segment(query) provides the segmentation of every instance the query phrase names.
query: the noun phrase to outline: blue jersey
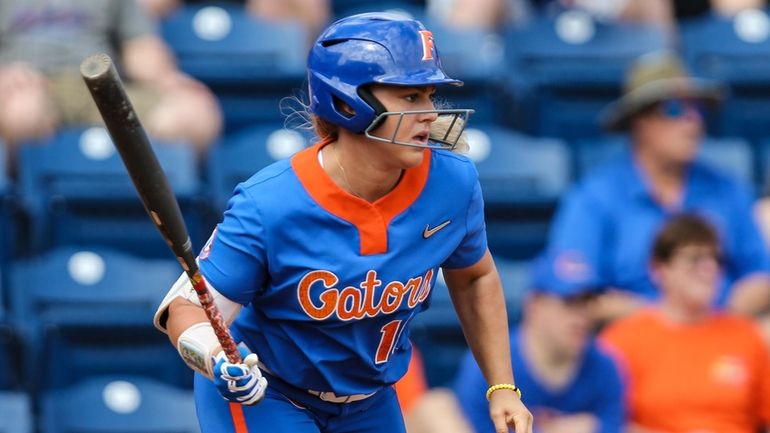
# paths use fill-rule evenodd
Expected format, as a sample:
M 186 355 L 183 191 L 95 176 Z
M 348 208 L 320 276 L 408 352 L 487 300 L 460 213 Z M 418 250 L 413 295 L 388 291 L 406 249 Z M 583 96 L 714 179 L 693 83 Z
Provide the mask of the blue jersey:
M 748 187 L 700 162 L 694 162 L 688 169 L 683 200 L 679 206 L 665 208 L 653 197 L 643 173 L 636 164 L 630 151 L 626 152 L 589 175 L 566 196 L 554 219 L 549 243 L 556 251 L 565 251 L 565 259 L 576 261 L 605 285 L 630 291 L 650 299 L 657 298 L 658 292 L 649 274 L 649 258 L 655 234 L 670 215 L 684 211 L 698 213 L 714 225 L 719 233 L 725 268 L 725 279 L 719 303 L 724 301 L 733 282 L 752 273 L 770 271 L 770 259 L 752 215 L 752 200 Z
M 408 326 L 430 295 L 439 267 L 460 268 L 476 264 L 487 250 L 481 193 L 474 165 L 466 158 L 446 151 L 425 150 L 422 165 L 405 171 L 396 189 L 372 204 L 340 189 L 321 167 L 317 157 L 323 143 L 301 151 L 290 159 L 269 166 L 238 187 L 209 245 L 200 256 L 200 268 L 207 281 L 227 298 L 246 306 L 232 326 L 233 335 L 256 353 L 267 369 L 293 386 L 345 395 L 370 393 L 396 382 L 406 371 L 411 353 Z
M 560 389 L 555 389 L 540 381 L 530 367 L 530 361 L 524 358 L 524 349 L 519 335 L 520 331 L 511 330 L 511 349 L 512 365 L 517 386 L 522 390 L 522 401 L 534 415 L 536 433 L 538 419 L 544 419 L 551 415 L 564 415 L 582 413 L 590 413 L 600 421 L 597 433 L 621 433 L 625 420 L 624 400 L 622 381 L 618 370 L 610 356 L 600 351 L 592 340 L 583 354 L 582 361 L 572 381 Z M 494 427 L 489 415 L 489 407 L 485 396 L 488 385 L 472 356 L 468 351 L 462 362 L 455 385 L 455 390 L 464 413 L 468 418 L 477 433 L 494 432 Z

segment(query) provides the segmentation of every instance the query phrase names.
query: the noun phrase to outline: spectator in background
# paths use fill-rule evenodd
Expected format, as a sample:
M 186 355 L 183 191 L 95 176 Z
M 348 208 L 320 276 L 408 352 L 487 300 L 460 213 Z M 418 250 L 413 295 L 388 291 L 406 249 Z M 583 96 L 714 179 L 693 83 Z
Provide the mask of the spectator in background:
M 120 67 L 124 79 L 128 80 L 128 93 L 150 134 L 160 139 L 189 142 L 201 151 L 215 139 L 221 129 L 221 116 L 216 99 L 206 87 L 179 71 L 167 46 L 153 31 L 152 23 L 139 8 L 135 0 L 3 0 L 0 4 L 0 120 L 0 134 L 10 145 L 25 139 L 48 135 L 61 125 L 100 124 L 101 118 L 79 74 L 78 66 L 86 56 L 102 51 L 110 55 Z
M 545 2 L 545 9 L 551 12 L 569 9 L 583 10 L 598 20 L 602 21 L 645 24 L 659 27 L 664 30 L 671 32 L 673 28 L 673 18 L 671 9 L 670 0 L 647 0 L 643 1 L 625 0 L 550 0 Z
M 619 372 L 610 357 L 597 348 L 592 336 L 593 324 L 590 310 L 596 293 L 589 275 L 582 269 L 570 267 L 569 263 L 556 261 L 560 256 L 551 254 L 542 256 L 534 262 L 530 292 L 526 298 L 521 326 L 511 331 L 511 354 L 517 382 L 523 391 L 522 399 L 534 415 L 534 431 L 544 433 L 620 433 L 624 423 L 623 392 Z M 495 431 L 488 417 L 485 393 L 487 385 L 477 365 L 469 354 L 463 360 L 456 381 L 455 390 L 464 411 L 478 433 Z
M 472 30 L 497 31 L 508 25 L 519 25 L 524 23 L 531 17 L 532 11 L 528 0 L 429 0 L 427 9 L 429 14 L 450 27 L 461 30 Z
M 715 310 L 712 304 L 719 291 L 722 252 L 718 232 L 699 216 L 685 214 L 673 218 L 663 226 L 652 247 L 651 269 L 661 293 L 661 298 L 656 304 L 610 325 L 601 335 L 601 339 L 616 356 L 628 380 L 627 388 L 630 420 L 629 433 L 718 432 L 723 433 L 750 433 L 765 432 L 770 426 L 770 354 L 755 324 L 744 318 Z
M 658 296 L 648 272 L 650 246 L 659 227 L 671 216 L 684 211 L 694 211 L 706 216 L 718 230 L 724 262 L 725 278 L 716 301 L 734 312 L 749 315 L 764 315 L 770 306 L 770 259 L 752 215 L 749 187 L 715 169 L 696 160 L 703 129 L 702 107 L 708 103 L 717 103 L 722 95 L 716 83 L 690 77 L 677 57 L 664 51 L 643 56 L 633 65 L 627 78 L 623 96 L 605 110 L 602 119 L 607 130 L 630 133 L 631 144 L 628 150 L 587 176 L 563 198 L 552 225 L 549 242 L 552 249 L 565 252 L 563 259 L 585 268 L 610 290 L 599 298 L 597 312 L 604 321 L 625 315 Z

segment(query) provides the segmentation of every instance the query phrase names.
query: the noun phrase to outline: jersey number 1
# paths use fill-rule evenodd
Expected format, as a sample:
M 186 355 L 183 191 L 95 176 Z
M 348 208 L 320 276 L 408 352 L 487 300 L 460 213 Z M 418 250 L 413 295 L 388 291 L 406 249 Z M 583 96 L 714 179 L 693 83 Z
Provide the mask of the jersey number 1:
M 376 352 L 375 361 L 376 364 L 380 364 L 386 362 L 391 354 L 399 332 L 402 320 L 394 320 L 384 325 L 381 329 L 381 339 Z

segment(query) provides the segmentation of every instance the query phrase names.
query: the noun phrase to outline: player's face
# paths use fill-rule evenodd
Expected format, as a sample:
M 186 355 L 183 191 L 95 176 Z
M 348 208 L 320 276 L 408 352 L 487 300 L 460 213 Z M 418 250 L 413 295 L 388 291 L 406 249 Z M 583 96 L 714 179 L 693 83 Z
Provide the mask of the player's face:
M 637 119 L 636 127 L 637 140 L 640 146 L 645 146 L 645 150 L 655 154 L 660 159 L 667 162 L 682 164 L 687 164 L 695 159 L 703 131 L 703 113 L 701 101 L 685 98 L 673 98 L 663 101 L 648 110 Z
M 710 309 L 717 292 L 721 271 L 717 253 L 714 249 L 706 246 L 689 245 L 678 249 L 668 262 L 654 264 L 654 271 L 661 289 L 667 299 L 684 309 L 695 314 L 699 314 Z
M 387 116 L 380 126 L 370 132 L 375 136 L 389 138 L 393 137 L 396 141 L 415 144 L 417 146 L 427 146 L 430 133 L 430 126 L 437 117 L 437 113 L 418 113 L 411 114 Z M 373 94 L 389 112 L 399 112 L 425 110 L 436 110 L 432 99 L 435 92 L 435 86 L 409 87 L 376 85 L 371 88 Z M 385 146 L 387 152 L 402 161 L 407 167 L 417 165 L 422 162 L 423 148 L 417 147 L 398 145 L 391 143 L 378 143 Z

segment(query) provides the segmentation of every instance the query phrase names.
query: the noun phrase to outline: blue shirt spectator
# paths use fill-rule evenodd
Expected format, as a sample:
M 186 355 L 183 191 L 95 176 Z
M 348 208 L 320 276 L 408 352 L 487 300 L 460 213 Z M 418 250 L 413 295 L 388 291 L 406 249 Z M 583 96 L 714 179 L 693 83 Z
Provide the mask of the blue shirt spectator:
M 566 431 L 573 433 L 620 433 L 625 421 L 622 380 L 612 359 L 597 347 L 591 332 L 592 327 L 590 308 L 595 296 L 593 277 L 578 267 L 571 267 L 554 253 L 541 257 L 535 262 L 531 292 L 527 295 L 522 324 L 511 332 L 511 356 L 516 385 L 522 390 L 522 401 L 533 412 L 535 432 Z M 455 391 L 464 413 L 478 433 L 495 432 L 488 413 L 489 408 L 486 398 L 487 383 L 469 352 L 463 359 L 455 384 Z
M 649 252 L 654 235 L 663 223 L 672 216 L 684 212 L 699 214 L 717 228 L 722 244 L 725 277 L 716 303 L 736 313 L 761 316 L 770 308 L 770 260 L 752 213 L 752 196 L 748 186 L 696 160 L 703 133 L 704 109 L 719 103 L 724 95 L 719 83 L 690 76 L 681 61 L 671 51 L 642 55 L 632 66 L 626 79 L 623 95 L 604 110 L 601 119 L 605 130 L 629 133 L 631 142 L 626 153 L 587 176 L 565 197 L 554 219 L 548 248 L 561 252 L 572 265 L 584 268 L 609 290 L 600 296 L 596 311 L 599 318 L 607 322 L 626 315 L 658 295 L 649 273 Z
M 573 260 L 583 260 L 585 266 L 593 270 L 600 281 L 607 286 L 627 290 L 648 299 L 656 299 L 659 293 L 648 271 L 649 255 L 654 235 L 670 216 L 686 211 L 696 212 L 706 218 L 717 228 L 721 238 L 725 273 L 718 303 L 724 304 L 730 286 L 744 276 L 770 269 L 770 260 L 751 212 L 752 200 L 748 187 L 709 166 L 697 161 L 691 164 L 684 182 L 683 198 L 678 205 L 666 206 L 660 203 L 651 191 L 644 172 L 635 161 L 632 152 L 626 151 L 587 176 L 566 196 L 554 220 L 550 242 L 551 248 L 572 253 Z

